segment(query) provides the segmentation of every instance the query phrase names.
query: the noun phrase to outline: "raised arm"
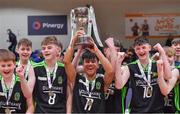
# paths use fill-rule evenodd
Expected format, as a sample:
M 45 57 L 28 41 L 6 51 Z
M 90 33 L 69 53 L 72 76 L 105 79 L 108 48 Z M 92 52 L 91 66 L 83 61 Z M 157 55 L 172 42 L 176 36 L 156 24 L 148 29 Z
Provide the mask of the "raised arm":
M 110 62 L 112 66 L 113 70 L 113 77 L 115 75 L 116 65 L 116 60 L 117 52 L 114 45 L 114 39 L 112 38 L 108 38 L 105 42 L 109 48 L 109 50 L 108 50 L 110 54 Z
M 66 111 L 67 114 L 71 114 L 72 110 L 72 103 L 73 91 L 72 84 L 68 84 L 67 89 L 67 101 L 66 108 L 67 106 Z
M 69 83 L 73 83 L 75 80 L 76 74 L 76 70 L 73 64 L 72 63 L 72 56 L 73 58 L 75 44 L 79 36 L 82 36 L 84 32 L 80 30 L 81 31 L 77 31 L 77 33 L 73 37 L 66 51 L 64 58 L 64 60 L 63 60 L 65 65 L 65 69 L 68 77 L 68 81 Z
M 113 79 L 113 71 L 112 66 L 110 62 L 108 60 L 102 53 L 98 48 L 92 39 L 90 40 L 92 41 L 90 41 L 92 45 L 92 47 L 88 49 L 92 52 L 95 53 L 98 58 L 100 61 L 105 71 L 104 78 L 105 89 L 108 88 L 108 87 L 111 83 Z
M 16 72 L 19 77 L 21 86 L 21 91 L 22 89 L 23 94 L 27 100 L 28 97 L 29 98 L 33 97 L 32 96 L 32 92 L 28 84 L 26 79 L 24 78 L 24 74 L 25 70 L 23 66 L 20 66 L 16 68 Z
M 127 82 L 129 78 L 130 74 L 129 69 L 127 65 L 125 66 L 121 66 L 122 64 L 123 59 L 124 61 L 125 53 L 123 52 L 118 52 L 117 57 L 116 64 L 115 79 L 115 87 L 118 89 L 122 89 Z
M 82 46 L 78 46 L 78 48 L 77 52 L 76 52 L 74 57 L 72 63 L 75 67 L 77 67 L 82 53 Z
M 35 83 L 35 77 L 34 70 L 32 66 L 30 66 L 29 72 L 28 76 L 29 74 L 28 78 L 28 82 L 27 83 L 29 87 L 31 92 L 33 92 L 34 87 Z
M 159 53 L 162 60 L 164 64 L 163 63 L 164 71 L 164 75 L 165 73 L 164 77 L 166 80 L 170 79 L 172 76 L 171 68 L 167 58 L 164 50 L 160 44 L 158 43 L 153 47 L 157 50 L 158 50 Z
M 162 94 L 166 96 L 167 95 L 168 95 L 171 90 L 172 90 L 176 83 L 178 79 L 179 73 L 178 69 L 173 69 L 172 72 L 172 78 L 171 78 L 166 81 L 163 75 L 164 75 L 165 71 L 164 73 L 164 69 L 163 64 L 164 64 L 162 60 L 158 60 L 157 63 L 158 78 L 158 83 Z
M 26 114 L 30 114 L 34 113 L 34 109 L 33 98 L 31 97 L 32 98 L 27 98 L 26 101 L 27 107 Z
M 76 53 L 72 62 L 72 63 L 76 69 L 76 72 L 80 73 L 84 72 L 84 70 L 82 66 L 83 65 L 79 65 L 79 61 L 83 51 L 83 48 L 80 44 L 78 47 L 77 53 Z

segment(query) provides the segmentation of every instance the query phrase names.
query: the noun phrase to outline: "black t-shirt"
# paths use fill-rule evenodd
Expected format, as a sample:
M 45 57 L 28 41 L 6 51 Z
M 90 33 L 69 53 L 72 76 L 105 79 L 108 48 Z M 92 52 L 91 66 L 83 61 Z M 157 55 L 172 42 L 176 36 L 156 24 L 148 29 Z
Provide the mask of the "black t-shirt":
M 45 63 L 43 60 L 42 62 L 35 64 L 33 64 L 35 74 L 36 78 L 36 82 L 35 84 L 34 91 L 33 93 L 36 104 L 35 111 L 37 113 L 65 113 L 66 111 L 66 104 L 67 84 L 67 78 L 64 66 L 64 64 L 60 63 L 58 63 L 58 67 L 56 73 L 56 77 L 53 82 L 51 90 L 50 90 L 48 86 L 47 75 L 45 67 Z M 53 94 L 51 93 L 52 91 L 53 93 Z
M 75 113 L 104 113 L 105 111 L 105 103 L 104 88 L 104 84 L 103 75 L 101 74 L 96 74 L 96 78 L 92 81 L 90 81 L 86 78 L 85 74 L 81 75 L 77 75 L 73 91 L 73 104 L 72 108 L 73 108 L 72 112 Z
M 137 61 L 130 63 L 128 66 L 130 73 L 130 79 L 131 83 L 130 85 L 132 89 L 132 93 L 131 108 L 131 112 L 136 113 L 136 112 L 143 113 L 151 112 L 155 113 L 159 112 L 163 112 L 164 100 L 164 96 L 161 94 L 159 86 L 157 82 L 158 75 L 157 74 L 157 67 L 155 62 L 153 60 L 151 71 L 151 82 L 150 84 L 152 88 L 152 94 L 148 93 L 151 91 L 147 91 L 150 89 L 146 81 L 142 78 L 142 74 L 141 74 L 138 66 Z M 147 71 L 145 71 L 145 74 L 147 78 Z
M 8 105 L 7 105 L 6 101 L 7 103 L 7 98 L 5 97 L 5 93 L 3 93 L 2 80 L 2 76 L 0 76 L 0 113 L 5 113 L 5 111 L 7 108 L 11 110 L 11 113 L 25 113 L 27 109 L 26 106 L 27 108 L 26 103 L 26 99 L 23 94 L 21 88 L 20 81 L 18 76 L 16 76 L 15 80 L 15 84 L 13 88 L 12 94 L 9 100 Z

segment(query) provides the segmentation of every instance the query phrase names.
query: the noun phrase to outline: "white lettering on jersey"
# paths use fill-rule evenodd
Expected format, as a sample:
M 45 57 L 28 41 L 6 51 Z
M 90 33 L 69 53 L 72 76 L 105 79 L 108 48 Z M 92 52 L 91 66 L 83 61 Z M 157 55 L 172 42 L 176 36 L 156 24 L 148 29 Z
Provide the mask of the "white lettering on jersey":
M 38 76 L 38 80 L 45 81 L 47 81 L 47 78 L 46 77 L 42 77 Z

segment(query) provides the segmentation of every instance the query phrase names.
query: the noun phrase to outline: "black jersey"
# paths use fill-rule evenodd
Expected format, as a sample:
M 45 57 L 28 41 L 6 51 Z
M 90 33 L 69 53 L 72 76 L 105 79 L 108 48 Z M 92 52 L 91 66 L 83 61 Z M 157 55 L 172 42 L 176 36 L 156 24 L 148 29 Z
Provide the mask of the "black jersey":
M 174 88 L 173 89 L 174 94 L 174 98 L 173 101 L 174 99 L 174 104 L 176 112 L 176 113 L 180 113 L 180 83 L 178 80 Z M 179 70 L 179 74 L 180 72 L 180 65 L 179 65 L 175 67 Z
M 77 113 L 101 113 L 105 112 L 105 103 L 104 88 L 104 84 L 103 75 L 101 74 L 96 74 L 96 78 L 92 81 L 90 81 L 86 78 L 85 74 L 83 75 L 77 75 L 73 91 L 73 108 L 72 112 Z
M 64 64 L 58 62 L 58 67 L 56 72 L 56 76 L 52 84 L 52 88 L 50 90 L 48 84 L 47 73 L 45 67 L 45 61 L 43 61 L 39 63 L 33 65 L 36 78 L 36 81 L 33 94 L 36 103 L 35 112 L 38 113 L 65 113 L 66 111 L 66 102 L 67 82 L 67 78 L 64 66 Z
M 164 111 L 166 113 L 176 113 L 174 112 L 178 111 L 179 107 L 179 102 L 180 104 L 179 97 L 179 93 L 180 95 L 179 90 L 179 83 L 177 82 L 175 86 L 165 98 Z
M 173 106 L 175 107 L 175 111 L 176 113 L 180 113 L 180 86 L 179 82 L 178 82 L 173 89 L 174 93 L 174 100 L 173 98 L 174 102 L 174 105 Z
M 5 113 L 7 109 L 12 113 L 25 113 L 27 109 L 26 107 L 27 107 L 26 103 L 26 99 L 23 94 L 21 88 L 20 81 L 18 76 L 15 77 L 15 82 L 12 92 L 10 99 L 9 100 L 7 105 L 7 102 L 6 93 L 3 92 L 2 81 L 2 76 L 0 76 L 0 113 Z
M 115 88 L 115 82 L 113 81 L 110 85 L 110 86 L 107 90 L 105 94 L 106 108 L 106 113 L 122 113 L 122 103 L 121 90 Z
M 105 103 L 106 107 L 105 112 L 108 113 L 122 113 L 124 109 L 124 107 L 125 95 L 123 98 L 122 95 L 124 95 L 126 93 L 126 89 L 123 89 L 123 91 L 119 90 L 121 89 L 116 89 L 115 86 L 115 81 L 112 81 L 112 82 L 109 87 L 105 93 Z M 105 72 L 101 63 L 99 66 L 99 68 L 97 72 L 101 74 L 104 74 Z
M 164 111 L 166 113 L 174 113 L 179 111 L 180 113 L 180 104 L 179 106 L 180 101 L 179 94 L 180 96 L 179 89 L 179 84 L 178 82 L 175 86 L 165 98 Z
M 131 112 L 142 112 L 140 113 L 149 112 L 163 112 L 164 98 L 165 97 L 161 94 L 159 86 L 157 82 L 158 75 L 157 72 L 157 67 L 155 61 L 152 62 L 152 66 L 150 76 L 151 74 L 151 79 L 150 86 L 148 86 L 147 82 L 141 77 L 143 76 L 141 73 L 138 66 L 137 61 L 130 63 L 128 66 L 130 73 L 130 79 L 131 83 L 130 85 L 132 89 L 132 93 L 131 108 Z M 147 77 L 147 70 L 145 70 L 145 74 Z M 151 89 L 152 91 L 148 90 Z

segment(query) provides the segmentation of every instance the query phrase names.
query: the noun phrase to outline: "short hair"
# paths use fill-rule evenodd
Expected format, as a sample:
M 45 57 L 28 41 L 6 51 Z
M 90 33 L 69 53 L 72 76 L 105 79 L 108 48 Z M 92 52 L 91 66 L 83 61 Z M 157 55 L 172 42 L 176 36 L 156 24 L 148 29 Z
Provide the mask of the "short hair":
M 54 44 L 58 46 L 59 46 L 59 43 L 56 37 L 54 36 L 47 36 L 49 37 L 45 37 L 43 41 L 41 42 L 41 46 L 44 45 Z
M 172 40 L 171 43 L 172 44 L 179 44 L 180 42 L 180 38 L 176 38 Z
M 137 37 L 134 41 L 133 47 L 134 45 L 134 47 L 138 45 L 139 46 L 140 45 L 147 44 L 148 43 L 149 45 L 149 40 L 143 36 L 139 36 L 141 37 Z
M 85 49 L 84 53 L 82 55 L 82 60 L 84 61 L 86 59 L 95 59 L 99 60 L 97 56 L 93 53 L 86 49 Z
M 59 42 L 59 46 L 62 50 L 63 49 L 63 45 L 59 40 L 58 44 Z
M 33 48 L 32 47 L 32 43 L 29 39 L 25 38 L 21 38 L 23 39 L 20 39 L 17 46 L 18 46 L 18 48 L 22 45 L 29 47 Z
M 163 47 L 163 48 L 167 56 L 175 56 L 175 51 L 172 47 L 167 46 Z
M 14 53 L 6 49 L 0 49 L 0 61 L 11 61 L 15 62 L 16 61 L 16 57 Z
M 113 38 L 114 46 L 116 47 L 123 48 L 123 47 L 119 39 Z M 108 46 L 105 42 L 104 44 L 104 48 L 107 48 Z

